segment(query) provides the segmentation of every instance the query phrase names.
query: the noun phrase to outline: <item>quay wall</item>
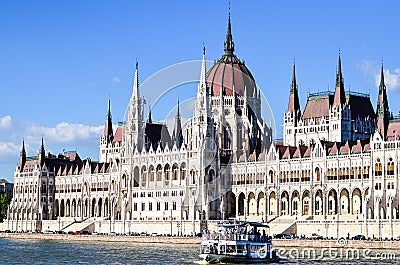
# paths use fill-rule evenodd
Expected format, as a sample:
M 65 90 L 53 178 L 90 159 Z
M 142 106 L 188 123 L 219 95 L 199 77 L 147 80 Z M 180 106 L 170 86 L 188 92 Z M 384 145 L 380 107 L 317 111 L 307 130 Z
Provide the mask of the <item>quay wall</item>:
M 93 235 L 79 235 L 57 234 L 44 234 L 36 233 L 32 234 L 24 233 L 0 233 L 0 238 L 31 240 L 44 240 L 75 241 L 87 241 L 110 242 L 152 243 L 169 244 L 194 244 L 199 245 L 201 242 L 201 238 L 197 237 L 164 237 L 142 236 L 125 236 Z M 313 240 L 291 239 L 273 239 L 273 244 L 274 248 L 341 248 L 364 249 L 385 249 L 400 250 L 400 241 L 373 241 L 369 240 L 365 241 L 349 240 L 342 241 L 334 240 Z

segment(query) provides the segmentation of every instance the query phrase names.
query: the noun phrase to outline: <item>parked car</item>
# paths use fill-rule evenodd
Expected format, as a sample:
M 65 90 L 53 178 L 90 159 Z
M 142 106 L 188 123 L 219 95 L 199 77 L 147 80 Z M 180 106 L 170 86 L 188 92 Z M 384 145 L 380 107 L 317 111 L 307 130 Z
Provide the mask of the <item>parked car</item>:
M 88 232 L 90 231 L 84 230 L 80 233 L 83 235 L 89 235 L 92 233 Z
M 107 234 L 110 236 L 116 236 L 116 233 L 115 232 L 111 232 Z
M 314 240 L 319 240 L 323 239 L 323 236 L 319 235 L 316 233 L 312 233 L 312 235 L 308 238 Z
M 54 232 L 50 230 L 45 230 L 41 233 L 46 234 L 54 234 Z
M 81 231 L 75 231 L 74 234 L 77 235 L 81 235 Z
M 273 237 L 276 239 L 292 239 L 292 237 L 290 235 L 281 233 L 282 234 L 277 234 Z
M 352 240 L 366 240 L 366 237 L 363 235 L 356 235 L 352 237 Z
M 152 235 L 151 236 L 155 237 L 160 236 L 162 235 L 159 234 L 154 232 L 150 234 Z

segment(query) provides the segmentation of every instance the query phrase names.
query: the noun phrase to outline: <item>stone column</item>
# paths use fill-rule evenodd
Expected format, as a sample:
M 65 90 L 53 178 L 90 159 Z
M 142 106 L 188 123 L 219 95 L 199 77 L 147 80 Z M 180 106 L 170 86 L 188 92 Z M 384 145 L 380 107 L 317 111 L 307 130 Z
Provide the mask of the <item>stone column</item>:
M 349 214 L 350 212 L 350 214 L 354 214 L 353 209 L 354 211 L 353 206 L 353 197 L 351 193 L 350 195 L 350 188 L 349 190 L 349 202 L 350 206 L 349 204 L 350 208 L 349 206 L 350 210 Z
M 236 206 L 235 208 L 236 212 L 235 214 L 236 216 L 237 219 L 239 215 L 239 208 L 238 210 L 239 204 L 239 196 L 235 196 L 236 198 L 236 202 L 235 200 Z
M 269 207 L 267 205 L 267 195 L 264 190 L 264 200 L 263 198 L 264 202 L 263 217 L 262 217 L 265 223 L 267 220 L 267 212 Z
M 248 198 L 246 194 L 244 201 L 244 212 L 245 220 L 247 220 L 248 212 L 248 205 L 249 207 L 248 202 Z

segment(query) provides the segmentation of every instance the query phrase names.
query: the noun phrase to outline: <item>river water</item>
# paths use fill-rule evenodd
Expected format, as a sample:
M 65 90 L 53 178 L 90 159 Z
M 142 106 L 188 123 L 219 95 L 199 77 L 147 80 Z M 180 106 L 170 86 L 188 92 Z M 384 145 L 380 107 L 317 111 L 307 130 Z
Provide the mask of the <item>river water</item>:
M 182 244 L 178 245 L 170 244 L 154 244 L 114 242 L 90 242 L 42 240 L 34 240 L 6 239 L 0 238 L 0 245 L 1 249 L 0 260 L 0 264 L 28 264 L 32 265 L 43 264 L 105 264 L 109 265 L 116 264 L 147 264 L 151 265 L 172 264 L 201 264 L 198 254 L 199 249 L 199 245 Z M 358 257 L 356 251 L 348 254 L 336 250 L 324 252 L 316 248 L 315 253 L 306 252 L 304 255 L 304 249 L 292 249 L 280 250 L 280 253 L 287 258 L 276 264 L 315 264 L 328 265 L 339 264 L 370 265 L 378 263 L 381 264 L 400 264 L 400 251 L 371 251 L 359 250 Z

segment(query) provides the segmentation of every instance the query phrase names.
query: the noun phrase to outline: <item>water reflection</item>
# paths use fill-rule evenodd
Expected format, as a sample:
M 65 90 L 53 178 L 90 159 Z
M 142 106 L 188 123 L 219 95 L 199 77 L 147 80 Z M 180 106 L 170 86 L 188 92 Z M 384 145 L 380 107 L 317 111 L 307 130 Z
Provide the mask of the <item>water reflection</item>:
M 0 244 L 2 252 L 0 256 L 0 264 L 27 264 L 31 265 L 44 264 L 142 264 L 156 265 L 167 264 L 197 264 L 201 263 L 198 257 L 199 245 L 181 244 L 177 245 L 133 243 L 123 242 L 70 242 L 46 240 L 34 240 L 4 239 L 0 238 Z M 308 258 L 311 256 L 296 256 L 296 249 L 299 254 L 304 249 L 298 248 L 287 249 L 286 253 L 293 251 L 291 256 L 286 259 L 281 260 L 278 264 L 319 264 L 324 265 L 351 264 L 364 265 L 389 264 L 400 264 L 400 250 L 389 251 L 371 250 L 368 256 L 368 260 L 362 257 L 358 258 L 344 255 L 333 258 L 326 252 L 324 258 Z M 321 249 L 316 249 L 318 255 L 321 253 Z

